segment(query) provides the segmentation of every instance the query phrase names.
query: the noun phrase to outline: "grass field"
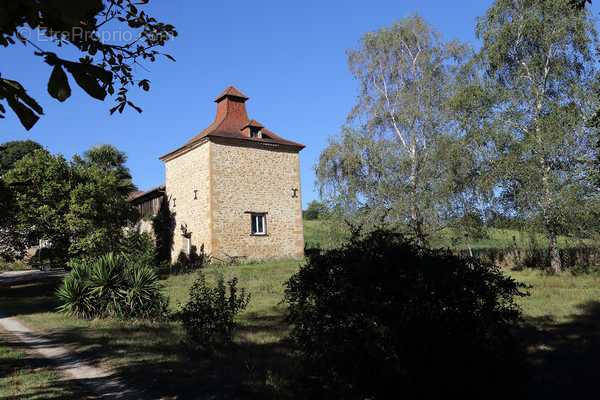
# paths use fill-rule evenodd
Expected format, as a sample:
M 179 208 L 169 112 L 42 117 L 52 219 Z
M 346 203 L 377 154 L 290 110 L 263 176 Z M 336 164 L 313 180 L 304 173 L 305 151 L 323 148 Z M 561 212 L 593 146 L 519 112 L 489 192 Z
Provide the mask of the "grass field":
M 543 234 L 530 234 L 525 232 L 512 229 L 505 229 L 489 228 L 483 238 L 473 239 L 468 241 L 464 238 L 462 233 L 452 229 L 448 228 L 442 230 L 436 236 L 431 238 L 431 245 L 437 247 L 466 249 L 468 245 L 473 249 L 505 249 L 513 247 L 522 248 L 528 248 L 532 246 L 547 246 L 547 240 Z M 324 244 L 327 244 L 339 237 L 343 237 L 342 233 L 326 220 L 304 220 L 305 241 L 308 248 L 319 247 Z M 567 247 L 578 246 L 584 243 L 589 245 L 590 242 L 562 236 L 558 240 L 559 247 Z
M 229 267 L 209 267 L 205 271 L 211 281 L 220 273 L 227 277 L 237 276 L 241 287 L 248 288 L 252 296 L 250 305 L 240 317 L 240 329 L 236 338 L 236 346 L 226 353 L 209 356 L 191 356 L 183 342 L 183 333 L 178 323 L 165 323 L 159 324 L 111 319 L 87 321 L 75 319 L 55 312 L 56 302 L 53 294 L 57 284 L 31 285 L 3 289 L 0 293 L 0 308 L 5 314 L 17 316 L 28 326 L 48 333 L 55 339 L 65 342 L 85 360 L 111 368 L 130 383 L 144 389 L 159 397 L 201 395 L 217 395 L 224 398 L 284 398 L 286 375 L 293 373 L 293 362 L 289 357 L 284 339 L 288 330 L 283 318 L 285 309 L 282 303 L 284 283 L 299 267 L 299 261 L 273 261 Z M 170 296 L 172 311 L 187 300 L 188 291 L 195 278 L 195 273 L 167 277 L 163 282 L 166 291 Z
M 59 373 L 53 370 L 52 366 L 46 360 L 27 355 L 13 339 L 8 337 L 0 331 L 0 399 L 83 399 L 87 398 L 86 389 L 76 383 L 63 380 Z
M 191 356 L 183 343 L 183 333 L 176 323 L 155 324 L 108 319 L 88 321 L 73 319 L 53 311 L 56 304 L 53 295 L 54 286 L 50 284 L 17 287 L 3 291 L 0 297 L 0 308 L 6 313 L 17 316 L 29 326 L 44 331 L 65 342 L 87 361 L 110 367 L 129 382 L 160 396 L 216 395 L 225 398 L 285 398 L 287 379 L 294 371 L 294 360 L 288 355 L 285 339 L 288 328 L 284 321 L 284 307 L 281 303 L 284 283 L 298 267 L 297 261 L 279 261 L 228 267 L 209 267 L 205 272 L 213 279 L 219 273 L 240 278 L 240 286 L 248 288 L 252 294 L 250 306 L 240 317 L 241 328 L 236 338 L 236 345 L 230 352 L 209 356 Z M 555 398 L 559 395 L 587 390 L 600 378 L 600 373 L 595 367 L 600 351 L 600 276 L 592 275 L 573 276 L 566 273 L 560 276 L 548 276 L 538 271 L 510 271 L 510 276 L 531 286 L 529 296 L 519 300 L 529 323 L 520 334 L 529 345 L 531 362 L 534 369 L 531 391 L 532 398 Z M 171 298 L 171 306 L 174 311 L 178 303 L 185 302 L 195 274 L 184 274 L 165 278 L 163 282 Z M 35 382 L 55 379 L 41 370 L 32 375 L 21 375 L 20 379 L 27 383 L 20 387 L 35 386 Z M 3 380 L 4 386 L 16 387 L 15 380 Z
M 282 302 L 285 282 L 298 268 L 301 262 L 285 260 L 225 267 L 213 266 L 204 269 L 210 279 L 214 280 L 219 273 L 227 277 L 238 276 L 240 287 L 248 288 L 252 296 L 250 305 L 239 318 L 240 328 L 235 340 L 236 345 L 228 352 L 210 355 L 194 355 L 187 350 L 181 328 L 177 323 L 152 323 L 109 319 L 88 321 L 71 318 L 55 312 L 56 302 L 54 294 L 57 282 L 16 287 L 0 290 L 0 308 L 3 313 L 16 316 L 26 324 L 64 342 L 88 362 L 109 367 L 131 384 L 149 391 L 153 396 L 185 398 L 193 397 L 283 399 L 288 395 L 287 383 L 295 370 L 295 361 L 289 353 L 285 338 L 290 327 L 284 321 L 285 308 Z M 600 352 L 600 275 L 586 275 L 574 276 L 568 273 L 557 276 L 549 276 L 539 271 L 507 271 L 509 275 L 528 285 L 530 296 L 518 299 L 527 321 L 518 333 L 529 348 L 529 358 L 532 368 L 530 398 L 550 399 L 572 396 L 594 390 L 600 375 L 596 365 Z M 50 371 L 24 359 L 24 355 L 1 340 L 3 352 L 0 365 L 4 366 L 0 400 L 19 390 L 51 394 L 40 398 L 52 397 L 52 392 L 60 389 Z M 187 298 L 188 290 L 196 276 L 192 274 L 166 276 L 162 281 L 170 298 L 170 308 L 175 311 Z M 307 241 L 326 240 L 327 231 L 318 222 L 306 224 Z M 67 384 L 63 398 L 68 397 L 72 390 Z

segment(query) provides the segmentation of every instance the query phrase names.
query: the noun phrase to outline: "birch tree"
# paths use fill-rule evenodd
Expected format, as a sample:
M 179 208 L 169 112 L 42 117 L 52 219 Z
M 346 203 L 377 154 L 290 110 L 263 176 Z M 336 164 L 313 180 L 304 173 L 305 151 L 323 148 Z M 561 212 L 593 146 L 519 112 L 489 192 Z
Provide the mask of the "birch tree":
M 337 204 L 355 210 L 368 210 L 372 218 L 373 212 L 380 212 L 408 226 L 419 243 L 425 243 L 429 235 L 443 220 L 449 204 L 457 201 L 449 187 L 451 168 L 447 168 L 447 156 L 462 158 L 467 166 L 470 155 L 464 153 L 452 119 L 447 111 L 447 102 L 451 95 L 455 75 L 469 51 L 468 47 L 456 41 L 445 42 L 420 16 L 413 16 L 399 21 L 393 25 L 364 35 L 358 48 L 348 52 L 349 67 L 360 88 L 358 99 L 341 134 L 331 139 L 330 144 L 322 153 L 317 168 L 317 174 L 322 192 L 326 198 L 335 200 Z
M 596 157 L 590 130 L 585 125 L 585 118 L 594 108 L 592 92 L 596 72 L 593 57 L 597 42 L 597 35 L 592 18 L 586 9 L 575 10 L 569 0 L 496 0 L 484 16 L 478 21 L 477 32 L 483 43 L 481 54 L 496 98 L 493 115 L 495 129 L 490 132 L 489 143 L 495 150 L 493 167 L 501 197 L 529 221 L 537 221 L 548 238 L 548 252 L 552 271 L 560 271 L 561 265 L 557 241 L 558 235 L 570 233 L 581 215 L 580 211 L 594 204 L 596 195 L 586 182 L 586 165 Z

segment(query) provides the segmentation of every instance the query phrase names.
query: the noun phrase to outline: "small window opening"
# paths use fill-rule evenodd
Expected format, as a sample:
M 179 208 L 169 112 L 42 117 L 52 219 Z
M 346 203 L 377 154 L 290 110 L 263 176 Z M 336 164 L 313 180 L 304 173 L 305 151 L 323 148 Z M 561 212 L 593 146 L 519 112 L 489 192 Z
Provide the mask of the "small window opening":
M 262 133 L 260 129 L 261 128 L 251 126 L 250 129 L 250 137 L 255 138 L 262 138 Z
M 264 214 L 252 213 L 251 216 L 251 231 L 252 235 L 266 235 L 267 232 L 266 227 L 266 215 Z

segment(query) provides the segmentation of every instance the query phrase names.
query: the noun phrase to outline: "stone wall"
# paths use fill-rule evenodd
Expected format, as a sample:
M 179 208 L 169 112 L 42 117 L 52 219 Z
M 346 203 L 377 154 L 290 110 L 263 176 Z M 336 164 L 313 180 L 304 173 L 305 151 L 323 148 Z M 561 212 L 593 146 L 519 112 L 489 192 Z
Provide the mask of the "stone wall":
M 209 173 L 211 142 L 204 141 L 192 150 L 165 162 L 166 175 L 165 188 L 170 210 L 174 213 L 175 223 L 175 230 L 173 240 L 172 262 L 175 262 L 181 251 L 187 252 L 188 247 L 187 239 L 182 235 L 181 226 L 185 224 L 189 233 L 192 246 L 196 246 L 198 251 L 203 243 L 207 253 L 211 253 L 211 236 L 210 232 L 211 216 L 210 178 Z
M 220 258 L 225 255 L 242 257 L 252 259 L 302 257 L 304 245 L 301 202 L 299 154 L 295 151 L 288 151 L 278 147 L 267 147 L 261 144 L 236 142 L 234 146 L 231 142 L 216 139 L 211 142 L 212 208 L 212 242 L 210 248 L 213 255 Z M 266 212 L 267 236 L 251 236 L 251 221 L 250 212 Z M 297 189 L 295 198 L 292 189 Z

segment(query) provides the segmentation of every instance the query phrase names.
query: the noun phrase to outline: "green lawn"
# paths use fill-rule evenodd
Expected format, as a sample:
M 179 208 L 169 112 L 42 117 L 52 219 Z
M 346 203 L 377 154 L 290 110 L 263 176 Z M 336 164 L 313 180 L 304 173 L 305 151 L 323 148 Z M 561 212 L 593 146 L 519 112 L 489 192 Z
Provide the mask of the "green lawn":
M 53 295 L 55 284 L 31 285 L 2 290 L 0 297 L 0 310 L 17 316 L 29 326 L 47 332 L 64 341 L 88 361 L 110 367 L 132 384 L 148 390 L 158 396 L 216 395 L 225 398 L 285 398 L 287 378 L 293 374 L 294 362 L 288 353 L 285 338 L 288 328 L 283 319 L 284 308 L 282 304 L 283 284 L 299 266 L 298 261 L 273 261 L 262 263 L 225 267 L 210 267 L 205 270 L 211 279 L 221 272 L 227 277 L 238 276 L 241 286 L 248 288 L 253 295 L 250 305 L 240 318 L 241 328 L 236 338 L 236 347 L 226 353 L 210 356 L 194 356 L 184 347 L 182 329 L 175 323 L 154 324 L 150 323 L 112 320 L 84 321 L 70 318 L 52 311 L 56 305 Z M 529 345 L 531 361 L 534 367 L 531 397 L 540 398 L 590 389 L 600 376 L 600 371 L 595 367 L 600 351 L 600 275 L 573 276 L 566 273 L 560 276 L 548 276 L 538 271 L 510 271 L 510 276 L 531 286 L 531 295 L 519 300 L 529 323 L 520 334 Z M 165 278 L 163 282 L 171 298 L 171 308 L 176 310 L 178 302 L 185 302 L 195 274 L 184 274 Z M 2 382 L 9 390 L 36 385 L 39 380 L 51 382 L 56 378 L 32 367 L 36 374 L 25 372 L 26 379 L 13 374 Z M 28 383 L 21 386 L 14 378 Z M 4 356 L 16 361 L 20 357 Z
M 549 276 L 541 272 L 530 270 L 510 273 L 515 279 L 530 285 L 530 296 L 519 300 L 528 323 L 521 332 L 522 338 L 529 346 L 529 360 L 533 368 L 531 378 L 529 398 L 544 399 L 585 398 L 596 398 L 592 393 L 597 393 L 597 383 L 600 379 L 598 364 L 600 357 L 600 275 L 587 275 L 573 276 L 567 273 L 557 276 Z
M 128 382 L 161 397 L 197 395 L 216 395 L 223 398 L 284 398 L 286 376 L 293 373 L 293 363 L 288 354 L 284 339 L 288 330 L 283 318 L 284 308 L 282 304 L 283 284 L 298 268 L 300 262 L 287 260 L 226 267 L 213 266 L 204 270 L 212 281 L 221 272 L 226 277 L 238 276 L 240 287 L 248 288 L 252 296 L 250 304 L 240 318 L 240 329 L 236 338 L 236 346 L 226 353 L 209 356 L 203 355 L 193 356 L 182 342 L 185 337 L 178 323 L 155 323 L 124 321 L 110 319 L 89 321 L 74 319 L 55 312 L 56 302 L 53 294 L 57 284 L 30 285 L 5 289 L 0 294 L 0 309 L 5 313 L 16 316 L 30 327 L 47 332 L 56 339 L 63 341 L 85 360 L 111 368 Z M 189 288 L 195 278 L 195 273 L 167 277 L 163 282 L 170 297 L 172 310 L 177 309 L 178 304 L 186 301 Z
M 87 399 L 86 389 L 75 383 L 64 379 L 59 373 L 53 370 L 52 366 L 46 360 L 31 356 L 22 351 L 19 344 L 15 342 L 13 338 L 0 331 L 0 399 L 37 399 L 41 400 L 50 399 Z
M 289 353 L 285 338 L 289 329 L 284 320 L 283 290 L 285 281 L 298 269 L 300 262 L 285 260 L 224 267 L 212 266 L 204 270 L 212 281 L 220 273 L 227 277 L 238 276 L 240 287 L 248 288 L 252 296 L 250 305 L 239 318 L 240 328 L 235 340 L 236 344 L 230 351 L 209 356 L 191 354 L 185 345 L 182 329 L 177 323 L 152 323 L 109 319 L 88 321 L 71 318 L 55 312 L 56 302 L 54 294 L 58 282 L 16 287 L 0 290 L 0 309 L 3 313 L 16 316 L 30 327 L 45 332 L 66 343 L 88 362 L 111 368 L 132 385 L 148 390 L 153 396 L 186 398 L 195 397 L 278 399 L 288 397 L 287 381 L 295 372 L 295 361 Z M 571 276 L 568 272 L 558 276 L 548 276 L 540 271 L 506 271 L 516 279 L 529 285 L 530 296 L 518 300 L 528 321 L 518 333 L 529 346 L 530 361 L 533 368 L 530 398 L 562 398 L 591 390 L 600 377 L 600 372 L 596 366 L 600 351 L 600 275 Z M 0 399 L 12 397 L 17 390 L 44 391 L 58 390 L 51 370 L 39 369 L 33 361 L 23 359 L 23 355 L 2 340 L 3 355 L 0 360 L 3 376 Z M 170 308 L 174 310 L 187 299 L 188 290 L 196 276 L 192 273 L 165 277 L 163 283 L 171 301 Z M 319 220 L 306 223 L 306 243 L 327 239 L 328 231 Z

